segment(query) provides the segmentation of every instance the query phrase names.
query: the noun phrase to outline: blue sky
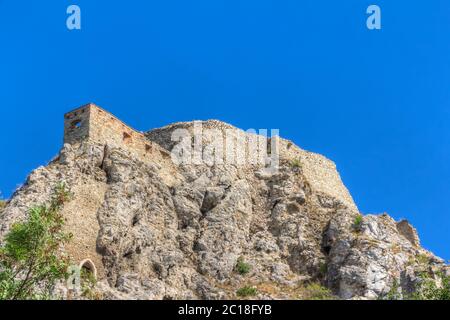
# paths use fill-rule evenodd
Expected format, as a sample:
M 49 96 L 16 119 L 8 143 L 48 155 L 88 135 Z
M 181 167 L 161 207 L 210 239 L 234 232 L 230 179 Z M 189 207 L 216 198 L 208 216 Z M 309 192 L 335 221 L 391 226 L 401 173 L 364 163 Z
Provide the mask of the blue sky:
M 271 1 L 262 0 L 132 1 L 26 1 L 0 0 L 0 95 L 2 118 L 0 129 L 2 152 L 0 159 L 0 189 L 6 198 L 33 168 L 44 164 L 57 153 L 62 143 L 63 113 L 88 102 L 95 102 L 139 130 L 146 130 L 176 121 L 217 118 L 243 128 L 279 128 L 282 136 L 294 141 L 302 148 L 323 154 L 335 161 L 344 181 L 363 213 L 387 212 L 397 219 L 408 218 L 418 229 L 424 246 L 446 259 L 450 259 L 450 153 L 449 149 L 450 133 L 450 4 L 449 0 L 417 1 L 346 0 L 336 1 L 307 0 Z M 369 31 L 366 27 L 366 8 L 371 4 L 380 5 L 382 12 L 382 31 Z M 82 12 L 82 30 L 70 32 L 66 27 L 66 8 L 71 4 L 79 5 Z

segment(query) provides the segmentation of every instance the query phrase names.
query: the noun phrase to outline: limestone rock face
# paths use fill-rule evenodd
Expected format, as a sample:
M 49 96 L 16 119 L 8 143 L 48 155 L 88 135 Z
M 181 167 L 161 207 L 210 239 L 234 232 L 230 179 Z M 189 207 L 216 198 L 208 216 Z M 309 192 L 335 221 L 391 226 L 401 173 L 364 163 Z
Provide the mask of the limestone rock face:
M 279 139 L 279 162 L 275 170 L 269 171 L 253 164 L 174 164 L 169 157 L 143 161 L 119 146 L 106 143 L 83 141 L 64 145 L 58 156 L 47 165 L 32 172 L 23 186 L 18 189 L 1 213 L 0 239 L 5 235 L 13 223 L 25 219 L 30 206 L 48 201 L 53 186 L 63 180 L 70 188 L 74 197 L 63 209 L 67 221 L 66 228 L 75 235 L 66 250 L 76 264 L 88 258 L 96 265 L 99 279 L 97 287 L 104 299 L 227 299 L 236 297 L 236 290 L 245 285 L 258 286 L 259 298 L 296 298 L 295 289 L 300 283 L 315 281 L 327 286 L 340 298 L 377 298 L 389 292 L 396 282 L 406 291 L 413 290 L 419 272 L 425 270 L 434 274 L 446 268 L 443 261 L 420 247 L 416 230 L 406 221 L 396 222 L 387 215 L 365 215 L 360 223 L 355 223 L 360 213 L 350 194 L 342 182 L 333 162 L 322 156 L 302 150 L 289 141 Z M 185 122 L 150 131 L 145 137 L 169 153 L 176 145 L 171 139 L 173 131 L 181 128 L 191 132 L 195 123 Z M 218 121 L 201 122 L 203 129 L 227 130 L 234 127 Z M 243 261 L 250 267 L 247 275 L 240 274 L 236 268 L 238 261 Z
M 396 225 L 398 232 L 406 238 L 412 245 L 416 247 L 420 246 L 420 241 L 418 236 L 417 231 L 407 220 L 400 220 Z

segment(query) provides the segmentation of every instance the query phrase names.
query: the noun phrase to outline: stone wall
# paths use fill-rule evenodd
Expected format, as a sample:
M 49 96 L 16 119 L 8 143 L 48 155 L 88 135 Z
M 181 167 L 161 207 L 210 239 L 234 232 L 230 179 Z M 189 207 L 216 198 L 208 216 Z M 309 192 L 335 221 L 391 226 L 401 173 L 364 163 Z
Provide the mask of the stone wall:
M 279 147 L 281 159 L 287 159 L 288 161 L 297 160 L 305 179 L 308 183 L 310 187 L 316 194 L 321 196 L 321 200 L 326 201 L 326 198 L 330 197 L 338 200 L 354 211 L 359 211 L 350 193 L 343 182 L 334 162 L 327 158 L 319 154 L 310 152 L 302 149 L 298 147 L 291 141 L 281 138 Z
M 99 107 L 91 103 L 74 110 L 66 114 L 64 126 L 65 131 L 64 138 L 64 143 L 73 144 L 87 139 L 93 142 L 106 145 L 113 147 L 119 147 L 131 153 L 139 159 L 145 162 L 150 159 L 155 160 L 162 157 L 169 158 L 170 154 L 146 138 L 142 133 L 135 130 L 128 126 L 113 115 Z
M 72 239 L 65 246 L 65 250 L 70 256 L 72 263 L 80 263 L 84 260 L 89 259 L 94 264 L 98 278 L 103 280 L 105 273 L 102 261 L 102 255 L 97 250 L 97 239 L 100 227 L 97 217 L 97 212 L 102 205 L 107 188 L 107 184 L 93 179 L 87 179 L 80 183 L 76 184 L 71 187 L 72 199 L 64 207 L 62 213 L 65 218 L 65 222 L 64 229 L 73 235 Z
M 339 200 L 349 208 L 354 210 L 359 211 L 350 193 L 342 181 L 342 180 L 334 162 L 321 155 L 302 150 L 299 159 L 306 179 L 309 183 L 312 189 L 318 194 L 324 193 L 323 194 Z
M 64 119 L 64 143 L 72 144 L 86 139 L 89 137 L 90 119 L 90 105 L 86 105 L 65 114 Z

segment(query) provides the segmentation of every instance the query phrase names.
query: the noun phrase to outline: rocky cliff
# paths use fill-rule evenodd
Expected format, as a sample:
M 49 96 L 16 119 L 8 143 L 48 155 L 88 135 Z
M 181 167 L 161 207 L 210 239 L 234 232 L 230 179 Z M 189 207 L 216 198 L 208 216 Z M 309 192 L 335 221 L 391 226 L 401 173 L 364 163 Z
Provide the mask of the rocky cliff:
M 65 144 L 57 157 L 47 165 L 32 172 L 23 186 L 18 189 L 2 210 L 0 224 L 0 239 L 14 222 L 26 219 L 28 209 L 31 205 L 48 201 L 53 186 L 63 180 L 69 187 L 74 197 L 63 209 L 67 229 L 75 235 L 66 249 L 76 264 L 90 258 L 97 270 L 97 288 L 103 299 L 223 299 L 236 298 L 236 292 L 242 287 L 255 287 L 255 297 L 273 299 L 302 298 L 301 288 L 310 283 L 317 283 L 328 288 L 339 298 L 379 298 L 394 290 L 401 292 L 412 292 L 421 273 L 426 272 L 432 277 L 449 270 L 443 261 L 421 247 L 416 231 L 407 221 L 397 222 L 387 215 L 362 215 L 341 180 L 333 162 L 320 155 L 304 151 L 288 140 L 279 139 L 279 162 L 274 170 L 269 171 L 254 164 L 174 164 L 170 157 L 159 157 L 145 161 L 117 145 L 87 140 Z M 176 129 L 193 131 L 194 122 L 175 124 L 148 132 L 144 137 L 169 154 L 175 146 L 172 136 Z M 213 128 L 222 132 L 233 127 L 218 121 L 203 121 L 203 129 Z

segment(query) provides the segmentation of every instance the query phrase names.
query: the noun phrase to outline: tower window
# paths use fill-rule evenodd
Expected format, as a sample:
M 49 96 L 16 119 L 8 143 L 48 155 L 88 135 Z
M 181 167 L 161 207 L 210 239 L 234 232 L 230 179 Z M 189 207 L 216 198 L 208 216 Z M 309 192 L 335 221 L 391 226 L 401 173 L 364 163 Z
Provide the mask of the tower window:
M 130 134 L 126 132 L 124 132 L 123 135 L 123 141 L 127 143 L 130 142 L 131 142 L 131 134 Z
M 80 128 L 81 126 L 82 121 L 79 119 L 77 120 L 75 120 L 71 122 L 71 129 L 73 129 Z

